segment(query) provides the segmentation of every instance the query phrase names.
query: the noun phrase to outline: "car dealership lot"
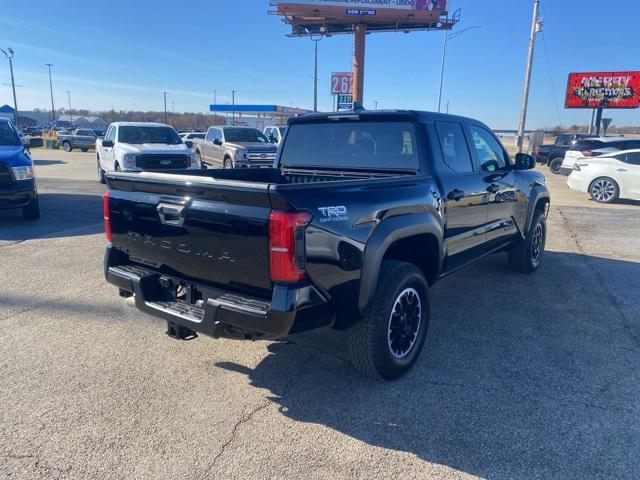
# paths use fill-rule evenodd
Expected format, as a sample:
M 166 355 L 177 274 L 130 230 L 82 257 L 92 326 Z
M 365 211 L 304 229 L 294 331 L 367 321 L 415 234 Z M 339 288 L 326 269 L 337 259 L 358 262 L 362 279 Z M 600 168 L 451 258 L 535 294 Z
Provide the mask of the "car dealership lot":
M 566 187 L 566 177 L 547 174 L 552 196 L 547 257 L 540 271 L 530 277 L 510 272 L 504 255 L 495 255 L 432 288 L 433 318 L 423 357 L 408 376 L 395 383 L 376 383 L 360 376 L 350 366 L 340 337 L 327 330 L 299 336 L 291 341 L 245 343 L 201 337 L 192 342 L 177 342 L 164 335 L 164 324 L 129 307 L 102 278 L 102 186 L 97 182 L 95 153 L 34 150 L 41 197 L 42 220 L 25 223 L 18 213 L 0 212 L 0 365 L 4 374 L 0 389 L 0 476 L 12 478 L 448 478 L 636 478 L 640 466 L 640 312 L 640 203 L 601 205 Z

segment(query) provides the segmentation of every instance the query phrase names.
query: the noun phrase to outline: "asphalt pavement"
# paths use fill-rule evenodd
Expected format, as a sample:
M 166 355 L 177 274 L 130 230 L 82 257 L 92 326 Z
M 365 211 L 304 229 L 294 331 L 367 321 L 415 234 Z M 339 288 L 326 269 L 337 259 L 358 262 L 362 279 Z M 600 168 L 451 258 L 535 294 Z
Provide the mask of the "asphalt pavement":
M 95 153 L 34 150 L 43 217 L 37 222 L 23 221 L 18 213 L 0 213 L 0 477 L 14 479 L 151 479 L 346 478 L 637 479 L 640 465 L 640 202 L 603 207 L 566 188 L 563 176 L 548 179 L 554 201 L 549 220 L 548 251 L 541 269 L 531 276 L 510 272 L 504 254 L 493 256 L 435 285 L 431 292 L 433 319 L 423 355 L 410 374 L 395 383 L 372 382 L 351 368 L 342 335 L 326 329 L 277 342 L 242 342 L 204 338 L 182 343 L 166 337 L 164 324 L 127 306 L 103 277 L 102 191 L 95 174 Z

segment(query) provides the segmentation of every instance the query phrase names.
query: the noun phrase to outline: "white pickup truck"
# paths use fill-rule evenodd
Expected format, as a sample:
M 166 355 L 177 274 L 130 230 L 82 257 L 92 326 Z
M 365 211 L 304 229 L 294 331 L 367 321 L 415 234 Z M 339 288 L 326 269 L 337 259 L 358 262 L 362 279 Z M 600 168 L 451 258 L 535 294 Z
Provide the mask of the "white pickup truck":
M 201 165 L 194 153 L 183 141 L 171 126 L 155 123 L 114 122 L 110 125 L 104 138 L 97 140 L 96 144 L 98 177 L 101 183 L 105 183 L 105 172 L 116 171 L 170 170 L 201 169 Z

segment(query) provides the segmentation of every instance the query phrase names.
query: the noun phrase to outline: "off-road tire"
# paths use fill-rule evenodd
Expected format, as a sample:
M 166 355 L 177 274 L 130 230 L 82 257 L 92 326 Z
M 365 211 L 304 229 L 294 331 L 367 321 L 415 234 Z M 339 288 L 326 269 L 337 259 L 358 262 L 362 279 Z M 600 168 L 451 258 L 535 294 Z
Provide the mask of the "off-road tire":
M 430 318 L 430 304 L 428 284 L 422 272 L 413 264 L 395 261 L 384 261 L 381 268 L 375 295 L 362 318 L 347 330 L 347 340 L 352 362 L 356 369 L 368 376 L 379 379 L 394 380 L 399 378 L 409 371 L 421 353 L 428 330 Z M 413 342 L 403 358 L 396 357 L 392 351 L 390 325 L 393 309 L 406 291 L 414 291 L 418 295 L 420 308 L 419 323 Z
M 542 210 L 536 209 L 533 216 L 531 227 L 529 231 L 524 239 L 519 239 L 515 245 L 508 251 L 508 261 L 511 268 L 517 272 L 522 273 L 531 273 L 537 270 L 542 262 L 546 243 L 547 230 L 545 214 Z

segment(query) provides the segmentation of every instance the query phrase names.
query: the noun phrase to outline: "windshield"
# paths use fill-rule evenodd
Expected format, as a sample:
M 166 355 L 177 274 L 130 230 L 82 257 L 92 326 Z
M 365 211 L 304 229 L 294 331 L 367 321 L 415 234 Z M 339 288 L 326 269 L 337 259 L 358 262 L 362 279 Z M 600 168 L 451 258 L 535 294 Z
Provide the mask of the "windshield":
M 268 139 L 263 133 L 256 129 L 250 128 L 225 128 L 224 131 L 225 141 L 230 142 L 240 142 L 269 143 Z
M 376 170 L 418 170 L 419 164 L 414 124 L 407 122 L 334 122 L 318 124 L 298 124 L 290 126 L 281 156 L 282 166 L 311 167 L 354 168 Z
M 134 144 L 159 144 L 178 145 L 183 142 L 173 128 L 167 127 L 153 127 L 131 126 L 121 126 L 119 129 L 119 134 L 118 141 L 123 143 Z
M 21 141 L 19 137 L 11 126 L 8 122 L 2 122 L 0 125 L 0 146 L 10 146 L 21 145 Z

